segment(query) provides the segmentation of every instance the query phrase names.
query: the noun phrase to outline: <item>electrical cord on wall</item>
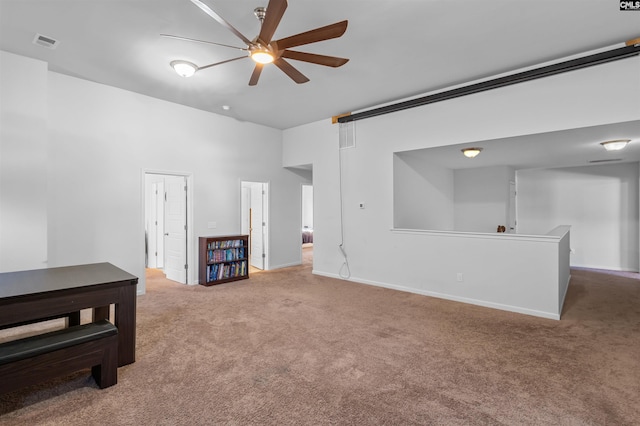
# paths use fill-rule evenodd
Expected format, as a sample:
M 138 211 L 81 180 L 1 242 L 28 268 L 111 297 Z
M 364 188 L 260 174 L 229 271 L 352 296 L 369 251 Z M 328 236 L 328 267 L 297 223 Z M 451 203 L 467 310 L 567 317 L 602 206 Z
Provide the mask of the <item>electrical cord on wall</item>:
M 344 247 L 345 244 L 344 239 L 343 198 L 343 192 L 342 187 L 343 183 L 342 174 L 342 149 L 339 145 L 339 187 L 340 209 L 340 226 L 341 242 L 338 246 L 343 256 L 344 260 L 342 265 L 339 270 L 339 276 L 344 279 L 349 279 L 351 275 L 350 269 L 348 261 L 348 257 L 346 251 Z M 340 125 L 343 126 L 342 122 Z

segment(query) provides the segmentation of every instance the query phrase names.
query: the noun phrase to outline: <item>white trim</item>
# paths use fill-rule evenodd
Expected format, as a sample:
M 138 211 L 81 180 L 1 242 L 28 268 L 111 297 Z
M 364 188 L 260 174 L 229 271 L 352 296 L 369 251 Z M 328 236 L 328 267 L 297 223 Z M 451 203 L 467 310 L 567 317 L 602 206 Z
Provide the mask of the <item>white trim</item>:
M 274 265 L 268 270 L 273 270 L 285 268 L 302 265 L 302 264 L 301 260 L 300 262 L 295 262 L 279 265 Z
M 265 256 L 262 272 L 273 269 L 270 265 L 271 239 L 271 180 L 263 181 L 239 178 L 238 180 L 239 198 L 239 207 L 238 211 L 240 214 L 240 222 L 242 218 L 242 187 L 243 183 L 253 183 L 262 184 L 265 192 L 262 202 L 267 204 L 266 209 L 263 205 L 263 219 L 266 215 L 265 225 L 266 229 L 263 238 L 263 248 Z M 241 225 L 239 231 L 241 231 L 242 227 Z

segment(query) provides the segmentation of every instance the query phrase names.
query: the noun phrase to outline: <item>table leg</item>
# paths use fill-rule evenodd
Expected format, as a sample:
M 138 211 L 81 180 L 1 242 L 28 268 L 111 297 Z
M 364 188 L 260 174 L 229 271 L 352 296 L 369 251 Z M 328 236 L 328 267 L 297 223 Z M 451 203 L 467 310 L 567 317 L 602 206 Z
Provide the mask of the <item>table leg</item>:
M 115 307 L 115 324 L 118 329 L 118 366 L 126 365 L 135 362 L 135 348 L 136 326 L 136 313 L 137 295 L 136 291 L 137 287 L 134 285 L 128 285 L 120 288 L 120 294 L 119 298 L 120 302 Z

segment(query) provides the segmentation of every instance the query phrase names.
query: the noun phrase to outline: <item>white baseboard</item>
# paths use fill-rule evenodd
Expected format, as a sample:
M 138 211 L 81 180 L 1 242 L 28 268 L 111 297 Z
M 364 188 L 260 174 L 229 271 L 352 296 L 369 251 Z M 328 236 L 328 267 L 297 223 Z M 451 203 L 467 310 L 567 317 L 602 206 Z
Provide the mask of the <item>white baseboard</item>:
M 523 314 L 555 320 L 560 320 L 560 313 L 555 313 L 542 311 L 516 306 L 503 304 L 481 300 L 451 295 L 435 292 L 422 290 L 401 286 L 354 277 L 350 277 L 348 281 L 353 281 L 358 283 L 397 290 L 417 294 L 448 300 L 486 307 L 511 312 Z M 343 279 L 339 275 L 313 270 L 313 274 L 332 278 Z
M 300 262 L 292 262 L 292 263 L 277 265 L 270 265 L 269 269 L 267 270 L 273 270 L 285 268 L 295 266 L 299 266 L 303 264 Z

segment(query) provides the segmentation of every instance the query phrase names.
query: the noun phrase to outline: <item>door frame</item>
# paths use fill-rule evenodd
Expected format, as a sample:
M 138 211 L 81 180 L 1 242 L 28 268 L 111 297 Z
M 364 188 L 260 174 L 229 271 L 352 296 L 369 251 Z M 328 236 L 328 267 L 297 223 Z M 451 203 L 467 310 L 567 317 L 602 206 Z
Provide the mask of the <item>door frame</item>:
M 304 198 L 305 187 L 310 187 L 312 195 L 312 201 L 311 210 L 312 220 L 314 219 L 315 209 L 315 201 L 314 188 L 313 183 L 301 183 L 300 188 L 300 216 L 299 214 L 300 221 L 300 225 L 299 227 L 302 233 L 304 223 L 303 219 L 305 211 L 305 196 Z M 303 262 L 303 245 L 301 242 L 300 247 L 300 264 L 304 263 Z
M 147 193 L 145 199 L 145 208 L 150 208 L 145 213 L 145 219 L 155 219 L 156 224 L 146 224 L 154 227 L 146 230 L 145 234 L 147 238 L 145 245 L 147 249 L 146 263 L 146 267 L 151 268 L 156 268 L 160 269 L 164 267 L 164 256 L 158 256 L 158 253 L 164 253 L 164 241 L 158 237 L 164 234 L 164 214 L 160 215 L 158 213 L 164 210 L 164 205 L 160 209 L 159 202 L 164 199 L 158 192 L 164 193 L 164 182 L 156 181 L 145 187 L 145 191 L 151 191 L 151 193 Z M 145 185 L 147 184 L 145 179 Z
M 509 204 L 508 215 L 507 232 L 510 233 L 517 234 L 517 180 L 509 180 Z
M 146 195 L 145 178 L 147 174 L 184 177 L 187 184 L 187 213 L 186 217 L 187 221 L 187 227 L 185 247 L 186 247 L 186 258 L 188 267 L 187 271 L 186 280 L 186 285 L 195 285 L 197 272 L 196 252 L 193 223 L 194 223 L 193 195 L 194 181 L 193 173 L 186 172 L 152 169 L 141 169 L 141 214 L 140 231 L 143 242 L 145 235 L 146 204 L 145 199 Z M 145 265 L 145 253 L 143 249 L 141 255 L 142 261 L 142 265 Z M 143 291 L 146 291 L 146 287 Z
M 265 181 L 247 180 L 241 179 L 239 182 L 239 208 L 241 225 L 239 229 L 242 229 L 242 213 L 245 206 L 242 194 L 242 189 L 244 184 L 262 184 L 264 193 L 263 196 L 263 217 L 265 223 L 263 237 L 263 250 L 265 255 L 264 260 L 264 269 L 265 271 L 270 269 L 270 228 L 271 230 L 270 221 L 271 214 L 270 199 L 270 181 Z M 251 245 L 251 239 L 250 241 L 250 247 Z

